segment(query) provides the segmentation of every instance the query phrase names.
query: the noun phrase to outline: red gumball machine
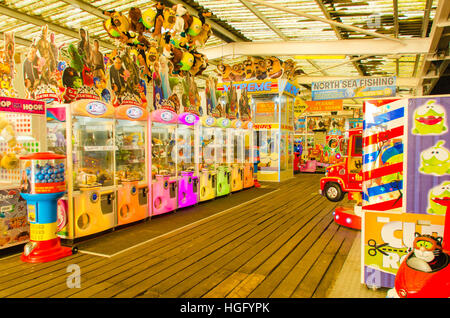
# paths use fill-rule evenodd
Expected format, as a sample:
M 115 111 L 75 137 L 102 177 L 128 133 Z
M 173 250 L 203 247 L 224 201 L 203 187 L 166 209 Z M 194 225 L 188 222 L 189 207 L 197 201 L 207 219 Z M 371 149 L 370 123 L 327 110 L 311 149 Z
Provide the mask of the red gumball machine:
M 61 246 L 60 239 L 57 235 L 58 228 L 57 219 L 57 212 L 58 200 L 66 193 L 65 170 L 65 164 L 66 156 L 48 152 L 41 152 L 21 157 L 21 195 L 27 202 L 28 220 L 30 224 L 30 242 L 25 245 L 24 251 L 21 257 L 21 261 L 32 263 L 38 263 L 56 260 L 71 255 L 77 249 Z

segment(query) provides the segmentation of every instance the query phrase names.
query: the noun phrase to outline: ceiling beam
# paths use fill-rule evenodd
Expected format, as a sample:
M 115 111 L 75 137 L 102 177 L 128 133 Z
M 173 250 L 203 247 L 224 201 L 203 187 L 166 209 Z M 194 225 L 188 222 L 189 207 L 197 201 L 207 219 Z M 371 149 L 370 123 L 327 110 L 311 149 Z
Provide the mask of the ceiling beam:
M 397 38 L 398 38 L 399 32 L 399 28 L 398 9 L 398 0 L 393 0 L 393 7 L 394 25 L 394 37 Z M 399 62 L 399 58 L 396 58 L 395 61 L 396 66 L 396 70 L 395 73 L 398 78 L 399 75 L 399 71 L 400 67 Z
M 285 56 L 308 55 L 349 55 L 356 56 L 370 54 L 368 55 L 379 56 L 399 54 L 422 54 L 428 52 L 430 45 L 430 39 L 426 38 L 420 39 L 414 38 L 412 39 L 404 39 L 403 44 L 381 39 L 363 39 L 341 40 L 315 41 L 256 42 L 239 42 L 229 43 L 214 47 L 208 48 L 203 48 L 199 50 L 211 60 L 225 57 L 242 56 Z
M 205 21 L 211 26 L 213 34 L 224 41 L 228 43 L 233 42 L 243 41 L 243 38 L 228 30 L 219 24 L 208 18 Z M 170 6 L 181 4 L 184 6 L 191 15 L 198 15 L 198 11 L 192 7 L 188 5 L 182 1 L 178 0 L 159 0 L 164 4 Z
M 320 8 L 325 17 L 329 20 L 332 20 L 331 14 L 330 13 L 324 4 L 322 0 L 316 0 L 316 2 Z M 343 40 L 344 38 L 340 30 L 337 26 L 333 25 L 331 25 L 331 27 L 334 31 L 336 35 L 339 40 Z M 353 65 L 357 71 L 361 76 L 365 76 L 366 75 L 362 69 L 361 68 L 360 64 L 356 63 L 358 62 L 352 62 Z
M 78 30 L 73 29 L 62 26 L 49 21 L 44 20 L 40 17 L 28 14 L 26 14 L 16 10 L 0 4 L 0 14 L 28 23 L 38 26 L 43 26 L 47 25 L 49 29 L 53 31 L 70 37 L 79 39 L 79 34 Z M 108 42 L 99 39 L 99 43 L 102 47 L 115 50 L 116 46 Z
M 427 54 L 435 54 L 439 48 L 439 43 L 444 30 L 444 27 L 438 25 L 443 22 L 448 21 L 450 13 L 450 7 L 447 0 L 439 0 L 436 10 L 434 19 L 432 27 L 429 35 L 430 45 Z M 428 95 L 434 87 L 437 82 L 439 78 L 436 78 L 426 85 L 426 89 L 424 91 L 424 77 L 428 75 L 429 68 L 432 64 L 432 61 L 429 61 L 425 58 L 423 61 L 419 75 L 419 80 L 416 92 L 422 95 Z M 448 40 L 447 45 L 448 47 Z
M 226 29 L 217 23 L 207 18 L 206 21 L 212 28 L 214 35 L 226 42 L 241 41 L 244 40 L 235 34 Z M 60 0 L 68 4 L 78 8 L 102 19 L 106 19 L 108 17 L 103 14 L 103 10 L 97 7 L 83 1 L 79 0 Z M 161 1 L 167 6 L 171 6 L 179 4 L 183 4 L 190 14 L 194 15 L 198 14 L 197 10 L 186 4 L 183 1 L 173 0 Z
M 402 41 L 398 39 L 382 34 L 375 32 L 370 31 L 357 27 L 349 25 L 334 21 L 335 20 L 326 19 L 297 10 L 290 9 L 279 5 L 270 3 L 266 1 L 258 0 L 246 0 L 253 3 L 261 5 L 289 13 L 316 21 L 318 21 L 332 25 L 342 28 L 361 33 L 378 38 L 382 38 L 393 42 L 402 43 Z
M 109 17 L 105 15 L 104 15 L 102 10 L 86 2 L 78 0 L 59 0 L 69 5 L 73 6 L 91 14 L 101 19 L 106 19 Z
M 268 19 L 265 15 L 260 12 L 257 8 L 247 1 L 243 0 L 238 0 L 246 7 L 257 17 L 282 39 L 287 42 L 289 39 L 285 34 Z
M 426 0 L 424 15 L 422 22 L 421 29 L 421 37 L 424 38 L 426 37 L 427 33 L 430 15 L 431 8 L 433 0 Z M 414 77 L 417 75 L 418 67 L 420 59 L 420 54 L 416 54 L 415 61 L 412 76 Z

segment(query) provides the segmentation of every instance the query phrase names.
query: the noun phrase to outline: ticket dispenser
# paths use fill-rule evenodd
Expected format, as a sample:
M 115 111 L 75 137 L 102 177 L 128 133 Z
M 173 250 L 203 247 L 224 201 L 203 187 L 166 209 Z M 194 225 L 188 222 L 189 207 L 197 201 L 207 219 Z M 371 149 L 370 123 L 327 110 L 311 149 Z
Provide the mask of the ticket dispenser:
M 25 246 L 24 251 L 21 257 L 22 262 L 37 263 L 52 261 L 68 256 L 72 254 L 72 248 L 61 246 L 60 239 L 57 235 L 57 210 L 58 200 L 66 193 L 65 174 L 65 160 L 66 156 L 47 152 L 41 152 L 21 157 L 21 195 L 27 202 L 28 220 L 30 224 L 30 241 Z

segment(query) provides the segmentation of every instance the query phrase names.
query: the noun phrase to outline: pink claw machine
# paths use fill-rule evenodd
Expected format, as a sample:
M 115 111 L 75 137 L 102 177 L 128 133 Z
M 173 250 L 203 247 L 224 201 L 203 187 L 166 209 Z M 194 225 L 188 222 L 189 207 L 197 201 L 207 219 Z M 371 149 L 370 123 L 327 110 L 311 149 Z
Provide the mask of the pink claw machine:
M 199 201 L 199 187 L 198 166 L 196 163 L 196 158 L 198 158 L 199 142 L 199 131 L 198 127 L 199 117 L 192 113 L 186 112 L 178 115 L 178 124 L 176 134 L 177 152 L 177 156 L 178 198 L 178 208 L 188 207 L 197 204 Z
M 151 118 L 152 166 L 152 216 L 166 213 L 177 209 L 177 190 L 176 167 L 176 131 L 178 119 L 178 115 L 172 110 L 163 108 L 151 112 Z
M 0 250 L 24 243 L 28 242 L 30 238 L 30 228 L 27 216 L 27 207 L 26 202 L 20 195 L 20 184 L 21 178 L 19 157 L 41 151 L 46 150 L 46 130 L 45 103 L 41 101 L 30 100 L 8 97 L 0 97 Z

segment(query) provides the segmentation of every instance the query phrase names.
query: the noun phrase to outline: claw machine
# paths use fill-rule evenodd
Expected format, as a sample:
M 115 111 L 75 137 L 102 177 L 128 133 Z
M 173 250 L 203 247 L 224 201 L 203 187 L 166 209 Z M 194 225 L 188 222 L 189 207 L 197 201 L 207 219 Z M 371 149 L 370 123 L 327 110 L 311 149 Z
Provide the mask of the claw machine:
M 59 136 L 59 143 L 66 142 L 67 168 L 66 175 L 72 177 L 67 177 L 67 196 L 59 202 L 66 202 L 66 206 L 58 206 L 59 236 L 71 240 L 102 232 L 111 229 L 116 225 L 117 189 L 115 181 L 115 160 L 114 107 L 101 101 L 85 99 L 76 101 L 64 106 L 65 112 L 65 121 L 55 122 L 53 128 L 50 124 L 48 130 L 59 134 L 65 130 L 65 136 Z
M 115 154 L 117 193 L 117 224 L 121 225 L 130 223 L 145 219 L 149 216 L 149 190 L 147 178 L 149 145 L 147 136 L 148 122 L 148 112 L 144 109 L 136 105 L 131 105 L 123 104 L 115 109 L 115 138 L 117 147 Z
M 21 178 L 19 162 L 19 157 L 24 155 L 46 150 L 45 125 L 45 103 L 41 101 L 30 100 L 7 97 L 0 97 L 0 250 L 24 243 L 28 242 L 30 238 L 29 224 L 27 217 L 27 206 L 26 202 L 20 195 L 20 182 Z
M 227 195 L 231 192 L 231 170 L 229 164 L 229 157 L 228 153 L 231 151 L 227 148 L 231 146 L 228 140 L 227 135 L 227 131 L 231 124 L 230 119 L 223 117 L 216 119 L 216 125 L 214 129 L 215 143 L 215 153 L 217 180 L 217 190 L 216 195 L 217 197 Z
M 254 113 L 254 128 L 256 132 L 260 158 L 260 162 L 258 168 L 257 179 L 260 181 L 271 181 L 280 182 L 293 177 L 294 151 L 294 100 L 299 90 L 295 85 L 285 80 L 270 80 L 261 82 L 260 87 L 264 87 L 264 91 L 250 91 Z
M 227 140 L 228 160 L 226 160 L 230 163 L 231 177 L 230 185 L 231 187 L 231 192 L 235 192 L 243 189 L 244 183 L 244 143 L 243 134 L 244 130 L 242 128 L 242 121 L 238 119 L 232 120 L 230 128 L 227 129 Z
M 244 149 L 244 162 L 243 171 L 244 175 L 243 186 L 245 188 L 249 188 L 254 186 L 254 147 L 253 128 L 253 124 L 251 121 L 247 121 L 242 124 L 243 129 Z
M 176 132 L 176 141 L 177 145 L 176 152 L 177 173 L 178 185 L 178 208 L 181 208 L 194 205 L 199 202 L 199 187 L 198 166 L 196 160 L 198 157 L 198 126 L 199 118 L 196 114 L 185 112 L 178 115 L 178 124 Z
M 201 117 L 198 127 L 199 141 L 198 149 L 199 147 L 198 160 L 199 184 L 199 201 L 205 201 L 213 199 L 216 197 L 217 186 L 217 174 L 215 166 L 216 147 L 215 136 L 215 132 L 216 118 L 209 116 Z
M 169 212 L 175 210 L 178 204 L 177 199 L 176 144 L 176 131 L 178 119 L 178 114 L 171 110 L 165 108 L 156 110 L 151 113 L 152 170 L 152 215 L 157 215 Z

